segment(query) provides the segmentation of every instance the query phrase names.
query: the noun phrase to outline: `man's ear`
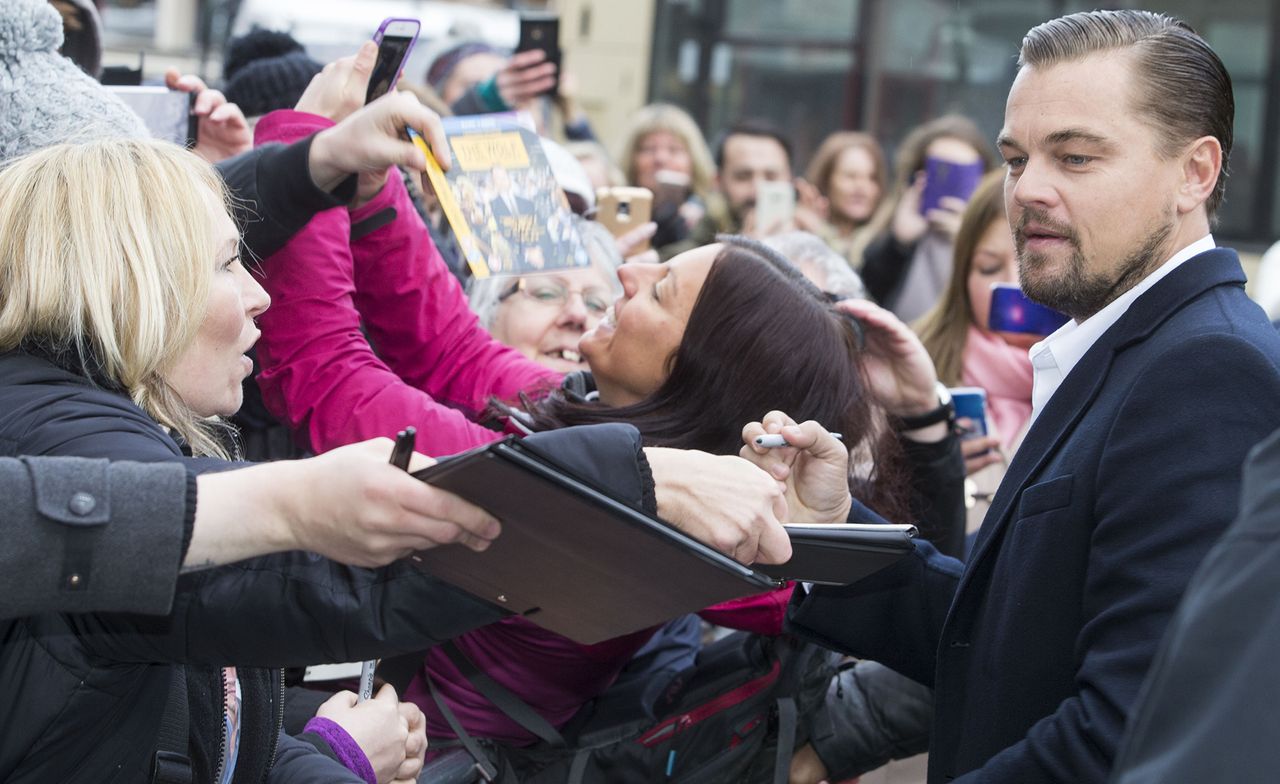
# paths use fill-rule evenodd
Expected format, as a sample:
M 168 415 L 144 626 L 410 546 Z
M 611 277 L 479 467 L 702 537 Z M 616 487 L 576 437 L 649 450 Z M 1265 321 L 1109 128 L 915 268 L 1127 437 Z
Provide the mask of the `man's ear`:
M 1176 203 L 1179 214 L 1185 214 L 1191 212 L 1207 201 L 1212 194 L 1222 173 L 1222 148 L 1218 139 L 1212 136 L 1206 136 L 1198 139 L 1189 146 L 1182 156 L 1182 178 Z

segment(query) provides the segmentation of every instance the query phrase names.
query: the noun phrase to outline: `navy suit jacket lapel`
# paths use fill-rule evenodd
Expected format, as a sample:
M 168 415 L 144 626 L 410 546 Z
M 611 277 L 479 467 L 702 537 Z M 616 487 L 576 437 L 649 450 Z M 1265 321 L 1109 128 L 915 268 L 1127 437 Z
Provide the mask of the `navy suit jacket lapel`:
M 1179 309 L 1210 288 L 1225 284 L 1244 284 L 1245 278 L 1234 250 L 1218 248 L 1198 255 L 1176 269 L 1137 299 L 1128 310 L 1086 353 L 1063 381 L 1029 430 L 1007 471 L 992 501 L 957 593 L 964 590 L 977 566 L 988 553 L 1010 519 L 1014 504 L 1023 490 L 1065 441 L 1098 393 L 1116 355 L 1126 348 L 1143 340 Z

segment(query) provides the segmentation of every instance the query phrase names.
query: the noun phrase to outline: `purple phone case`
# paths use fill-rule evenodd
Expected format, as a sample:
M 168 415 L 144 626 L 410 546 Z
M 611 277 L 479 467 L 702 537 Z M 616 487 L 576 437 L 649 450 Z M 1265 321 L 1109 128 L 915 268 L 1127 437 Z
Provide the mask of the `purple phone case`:
M 408 46 L 396 67 L 396 71 L 391 77 L 389 84 L 382 94 L 394 89 L 403 70 L 412 53 L 421 29 L 421 23 L 419 19 L 409 18 L 390 17 L 383 20 L 372 39 L 380 48 L 383 41 L 386 29 L 392 24 L 398 22 L 410 22 L 416 25 L 415 33 L 411 39 Z M 373 98 L 374 87 L 385 78 L 379 72 L 378 64 L 376 62 L 370 78 L 369 89 L 366 96 L 366 104 Z
M 1049 335 L 1068 321 L 1068 316 L 1029 299 L 1016 285 L 1004 283 L 992 284 L 992 293 L 988 323 L 990 330 L 997 331 Z
M 938 208 L 943 197 L 950 196 L 967 201 L 980 182 L 984 174 L 984 165 L 981 160 L 968 163 L 956 163 L 939 158 L 927 157 L 925 163 L 925 187 L 921 198 L 920 213 L 926 216 L 929 210 Z

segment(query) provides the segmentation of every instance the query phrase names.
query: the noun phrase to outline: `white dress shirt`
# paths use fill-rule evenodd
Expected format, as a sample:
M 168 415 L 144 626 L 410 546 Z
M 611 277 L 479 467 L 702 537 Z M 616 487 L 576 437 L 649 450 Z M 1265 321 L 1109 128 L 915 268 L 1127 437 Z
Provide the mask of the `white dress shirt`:
M 1069 321 L 1049 336 L 1032 346 L 1029 353 L 1033 368 L 1032 412 L 1030 422 L 1033 423 L 1062 382 L 1093 344 L 1119 319 L 1139 297 L 1176 268 L 1193 257 L 1217 247 L 1211 234 L 1185 247 L 1129 290 L 1084 321 Z

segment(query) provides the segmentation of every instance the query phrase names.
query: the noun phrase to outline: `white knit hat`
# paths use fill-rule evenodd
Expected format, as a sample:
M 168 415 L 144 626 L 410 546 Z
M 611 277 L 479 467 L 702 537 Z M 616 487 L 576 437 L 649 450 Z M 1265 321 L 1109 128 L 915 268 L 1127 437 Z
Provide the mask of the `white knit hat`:
M 3 0 L 0 4 L 0 162 L 58 143 L 109 138 L 147 138 L 149 134 L 141 119 L 116 97 L 57 52 L 63 41 L 62 17 L 46 0 Z

